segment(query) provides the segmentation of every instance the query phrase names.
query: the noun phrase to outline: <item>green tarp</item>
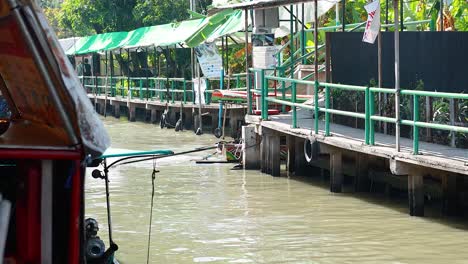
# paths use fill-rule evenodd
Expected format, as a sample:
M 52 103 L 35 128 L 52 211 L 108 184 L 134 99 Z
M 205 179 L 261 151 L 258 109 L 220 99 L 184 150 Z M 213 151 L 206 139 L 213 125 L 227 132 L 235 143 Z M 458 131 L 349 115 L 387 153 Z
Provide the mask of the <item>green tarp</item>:
M 226 22 L 221 25 L 215 30 L 210 34 L 207 40 L 209 41 L 213 41 L 217 39 L 218 38 L 238 32 L 244 30 L 244 25 L 245 23 L 244 18 L 244 14 L 241 10 L 237 10 L 230 15 Z
M 231 16 L 237 16 L 243 11 L 239 10 L 234 11 L 232 10 L 224 10 L 214 15 L 209 17 L 204 21 L 202 26 L 188 38 L 185 42 L 189 47 L 195 47 L 209 39 L 210 35 L 214 32 L 230 19 Z
M 67 55 L 78 55 L 98 52 L 108 50 L 112 50 L 121 47 L 123 42 L 126 38 L 129 32 L 113 32 L 111 33 L 106 33 L 85 37 L 81 38 L 77 43 L 66 52 Z
M 154 46 L 160 46 L 160 42 L 161 42 L 166 38 L 172 34 L 173 30 L 172 24 L 163 24 L 165 25 L 160 25 L 142 28 L 137 29 L 133 31 L 129 32 L 129 37 L 127 41 L 123 44 L 122 48 L 130 48 Z
M 66 55 L 78 55 L 118 49 L 120 48 L 129 49 L 152 46 L 158 47 L 162 47 L 185 43 L 188 47 L 194 47 L 208 40 L 213 41 L 217 38 L 243 30 L 243 16 L 241 10 L 225 10 L 212 16 L 190 20 L 180 22 L 141 28 L 128 32 L 119 32 L 107 33 L 84 37 L 78 40 L 71 48 L 66 51 Z

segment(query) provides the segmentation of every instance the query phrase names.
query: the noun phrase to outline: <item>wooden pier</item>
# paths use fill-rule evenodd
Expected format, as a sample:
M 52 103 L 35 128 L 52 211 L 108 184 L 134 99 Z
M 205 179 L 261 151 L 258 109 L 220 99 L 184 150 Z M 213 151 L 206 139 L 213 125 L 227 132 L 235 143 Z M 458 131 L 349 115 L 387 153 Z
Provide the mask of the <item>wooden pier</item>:
M 297 118 L 297 128 L 292 128 L 291 123 L 292 116 L 288 114 L 270 115 L 267 120 L 262 120 L 259 116 L 247 115 L 246 120 L 247 126 L 242 127 L 244 149 L 243 156 L 244 168 L 249 169 L 258 169 L 273 176 L 281 176 L 281 166 L 279 151 L 281 142 L 287 146 L 288 152 L 288 157 L 286 161 L 286 171 L 302 175 L 311 174 L 312 168 L 319 168 L 330 172 L 330 192 L 343 192 L 344 175 L 353 177 L 354 181 L 353 188 L 355 192 L 368 191 L 371 182 L 380 181 L 394 188 L 407 189 L 408 194 L 409 214 L 415 216 L 423 216 L 425 196 L 435 189 L 439 190 L 431 193 L 438 193 L 443 204 L 443 210 L 450 215 L 457 214 L 464 192 L 463 188 L 464 176 L 468 176 L 468 150 L 430 143 L 420 142 L 418 155 L 413 155 L 413 141 L 405 138 L 400 138 L 401 149 L 398 153 L 395 147 L 395 136 L 375 133 L 375 145 L 364 144 L 364 130 L 336 124 L 330 124 L 331 136 L 325 136 L 325 121 L 319 121 L 319 133 L 315 134 L 313 129 L 315 120 L 311 118 Z M 305 157 L 305 151 L 311 159 L 308 163 Z
M 168 117 L 167 121 L 174 125 L 182 114 L 184 129 L 191 129 L 198 126 L 198 105 L 191 102 L 184 103 L 180 101 L 169 101 L 151 100 L 135 98 L 131 99 L 127 97 L 112 97 L 103 95 L 87 94 L 91 101 L 96 106 L 96 110 L 99 114 L 110 113 L 116 118 L 120 118 L 123 109 L 127 113 L 129 121 L 133 122 L 137 120 L 137 109 L 142 109 L 145 113 L 144 119 L 148 119 L 151 123 L 155 123 L 159 122 L 162 115 L 167 108 L 168 112 Z M 238 104 L 224 103 L 223 111 L 226 111 L 226 122 L 225 127 L 230 128 L 231 133 L 229 136 L 236 138 L 238 130 L 240 135 L 240 128 L 243 124 L 246 111 L 246 106 Z M 202 104 L 202 125 L 205 130 L 217 128 L 220 103 Z

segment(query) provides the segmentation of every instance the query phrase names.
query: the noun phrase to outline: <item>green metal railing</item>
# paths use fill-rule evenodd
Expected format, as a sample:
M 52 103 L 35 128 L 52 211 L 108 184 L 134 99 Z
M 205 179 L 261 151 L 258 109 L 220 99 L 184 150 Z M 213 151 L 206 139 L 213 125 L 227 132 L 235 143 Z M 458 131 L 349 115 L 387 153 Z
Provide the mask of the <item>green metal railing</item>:
M 428 128 L 437 129 L 462 133 L 468 133 L 468 127 L 442 124 L 425 122 L 419 121 L 419 97 L 423 96 L 428 97 L 450 99 L 468 100 L 468 94 L 460 93 L 451 93 L 435 92 L 412 90 L 400 90 L 401 95 L 413 96 L 413 120 L 398 120 L 394 117 L 381 116 L 375 114 L 375 99 L 374 94 L 380 93 L 384 93 L 396 95 L 396 89 L 370 87 L 317 82 L 274 76 L 265 76 L 265 70 L 260 70 L 252 69 L 253 72 L 259 71 L 262 85 L 261 89 L 253 89 L 253 91 L 261 90 L 260 93 L 262 103 L 261 116 L 262 120 L 268 120 L 268 102 L 290 106 L 292 110 L 292 128 L 297 128 L 297 121 L 296 108 L 299 107 L 306 109 L 313 110 L 315 115 L 313 129 L 315 134 L 319 134 L 319 125 L 320 113 L 324 113 L 325 117 L 325 127 L 324 136 L 331 136 L 330 125 L 330 116 L 331 114 L 357 118 L 365 120 L 364 131 L 364 140 L 367 145 L 375 145 L 375 121 L 379 121 L 396 124 L 398 122 L 403 125 L 407 125 L 413 127 L 413 154 L 419 154 L 419 128 Z M 364 113 L 358 113 L 349 111 L 345 111 L 331 108 L 331 89 L 359 92 L 364 93 L 365 109 Z M 268 97 L 268 80 L 283 82 L 290 82 L 292 85 L 292 97 L 290 101 L 282 99 Z M 297 103 L 296 84 L 314 85 L 314 105 L 312 106 Z M 325 107 L 319 107 L 319 98 L 320 90 L 324 91 Z
M 101 96 L 106 94 L 111 97 L 125 97 L 129 99 L 150 100 L 158 100 L 161 102 L 171 103 L 182 102 L 185 104 L 189 102 L 195 103 L 195 99 L 192 80 L 187 80 L 183 78 L 140 77 L 112 76 L 113 77 L 99 76 L 80 76 L 79 79 L 88 93 Z M 225 87 L 236 87 L 229 89 L 233 91 L 242 91 L 248 89 L 242 85 L 246 85 L 246 73 L 241 73 L 225 77 Z M 207 88 L 205 91 L 205 103 L 208 104 L 212 103 L 212 93 L 214 92 L 212 82 L 217 80 L 219 83 L 219 78 L 212 78 L 207 83 Z M 215 87 L 218 88 L 219 84 Z

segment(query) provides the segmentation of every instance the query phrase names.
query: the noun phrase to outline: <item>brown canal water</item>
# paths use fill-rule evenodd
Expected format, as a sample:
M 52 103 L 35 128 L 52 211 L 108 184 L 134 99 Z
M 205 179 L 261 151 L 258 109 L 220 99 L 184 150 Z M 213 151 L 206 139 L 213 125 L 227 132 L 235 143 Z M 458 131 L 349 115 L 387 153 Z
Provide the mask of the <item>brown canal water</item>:
M 468 263 L 468 225 L 460 221 L 446 221 L 438 217 L 421 218 L 411 217 L 407 214 L 406 201 L 393 201 L 377 195 L 335 194 L 329 192 L 326 183 L 314 177 L 302 178 L 274 177 L 255 171 L 230 170 L 233 164 L 196 165 L 193 161 L 211 152 L 162 159 L 156 163 L 160 171 L 157 175 L 153 214 L 153 227 L 150 251 L 150 263 Z M 146 263 L 149 216 L 150 210 L 152 161 L 112 168 L 110 174 L 111 205 L 114 241 L 120 246 L 117 256 L 122 263 Z M 112 147 L 116 149 L 132 150 L 171 149 L 177 152 L 213 144 L 218 140 L 212 135 L 195 136 L 191 130 L 177 133 L 172 130 L 161 130 L 158 126 L 137 122 L 130 123 L 126 121 L 109 118 L 104 121 L 112 140 Z M 103 181 L 91 178 L 88 171 L 86 187 L 86 216 L 97 218 L 100 223 L 100 235 L 108 246 L 107 233 L 105 187 Z

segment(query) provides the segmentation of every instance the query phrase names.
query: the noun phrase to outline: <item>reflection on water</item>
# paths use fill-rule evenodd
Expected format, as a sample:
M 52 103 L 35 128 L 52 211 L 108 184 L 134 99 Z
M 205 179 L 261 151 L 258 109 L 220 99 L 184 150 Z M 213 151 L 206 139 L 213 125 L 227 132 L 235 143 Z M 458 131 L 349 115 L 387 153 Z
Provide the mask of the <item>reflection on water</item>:
M 433 219 L 409 217 L 406 211 L 406 204 L 346 194 L 333 194 L 319 183 L 305 179 L 274 178 L 256 171 L 233 171 L 230 164 L 197 165 L 192 161 L 210 152 L 163 159 L 156 163 L 161 173 L 157 173 L 150 263 L 389 263 L 468 263 L 468 256 L 465 226 L 438 222 Z M 114 237 L 115 242 L 119 245 L 118 258 L 124 263 L 146 263 L 146 253 L 151 193 L 151 175 L 153 163 L 147 162 L 122 166 L 111 170 L 110 182 Z M 172 149 L 177 152 L 215 143 L 216 139 L 213 135 L 194 136 L 192 131 L 176 133 L 172 130 L 161 130 L 153 125 L 114 120 L 110 118 L 105 123 L 112 139 L 113 148 L 136 150 L 161 149 Z M 96 217 L 101 223 L 100 234 L 107 244 L 107 231 L 104 181 L 91 178 L 88 174 L 86 188 L 87 216 Z

